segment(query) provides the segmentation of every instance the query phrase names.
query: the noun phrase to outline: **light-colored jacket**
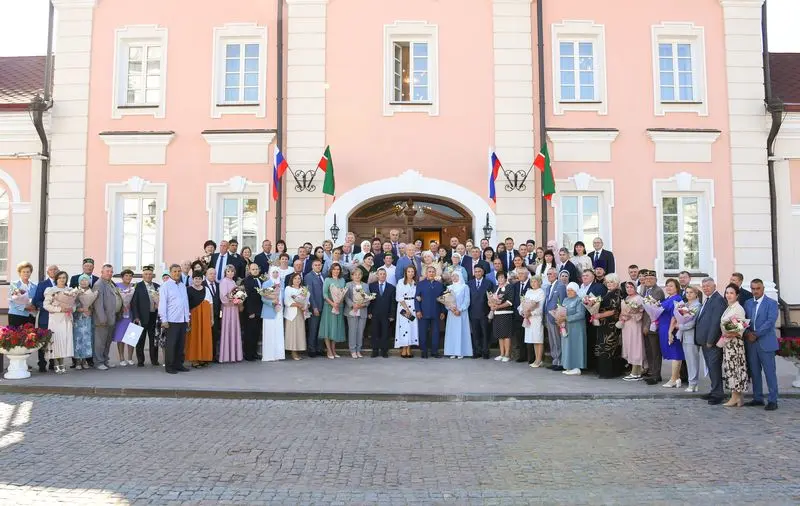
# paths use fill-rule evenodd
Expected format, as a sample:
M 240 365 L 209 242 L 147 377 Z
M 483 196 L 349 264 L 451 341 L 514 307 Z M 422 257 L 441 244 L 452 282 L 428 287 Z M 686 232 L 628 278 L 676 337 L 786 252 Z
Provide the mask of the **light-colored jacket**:
M 119 296 L 116 286 L 110 281 L 106 281 L 101 278 L 94 284 L 93 289 L 98 295 L 93 306 L 94 321 L 96 326 L 105 327 L 105 326 L 112 327 L 116 324 L 116 316 L 122 304 L 121 296 Z
M 355 282 L 351 281 L 346 283 L 345 290 L 346 290 L 344 300 L 346 310 L 345 317 L 356 318 L 367 318 L 368 314 L 367 308 L 363 308 L 358 317 L 350 316 L 350 312 L 353 310 L 354 300 L 354 290 Z M 365 282 L 360 282 L 362 290 L 369 295 L 370 291 L 369 287 Z

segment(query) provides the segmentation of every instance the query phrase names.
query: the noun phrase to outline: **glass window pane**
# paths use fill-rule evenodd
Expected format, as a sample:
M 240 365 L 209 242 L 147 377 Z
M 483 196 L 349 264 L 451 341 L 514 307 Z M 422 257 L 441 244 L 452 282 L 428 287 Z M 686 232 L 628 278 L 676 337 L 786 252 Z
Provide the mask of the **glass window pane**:
M 663 221 L 662 228 L 664 233 L 678 233 L 678 217 L 673 215 L 674 216 L 664 216 Z
M 239 72 L 240 68 L 240 60 L 237 58 L 228 58 L 225 62 L 225 68 L 226 72 Z
M 593 86 L 594 84 L 594 76 L 593 72 L 585 72 L 583 71 L 579 73 L 580 79 L 580 84 L 583 85 Z
M 4 222 L 0 221 L 0 242 L 7 242 L 8 240 L 8 226 L 7 221 Z
M 256 73 L 246 73 L 244 76 L 244 85 L 247 86 L 258 86 L 258 74 Z
M 662 71 L 670 71 L 670 73 L 673 69 L 673 60 L 670 58 L 660 58 L 659 61 L 659 70 Z
M 682 58 L 691 57 L 691 44 L 677 44 L 677 53 L 679 58 Z
M 659 45 L 659 56 L 662 57 L 672 57 L 672 44 L 666 43 L 662 43 L 660 44 Z
M 157 45 L 153 45 L 155 46 L 148 46 L 147 51 L 147 58 L 150 60 L 156 60 L 160 59 L 161 55 L 161 47 Z
M 428 43 L 413 43 L 413 57 L 424 56 L 428 56 Z
M 695 271 L 699 270 L 699 254 L 696 252 L 687 252 L 684 256 L 684 264 L 683 268 L 689 270 L 695 270 Z
M 226 88 L 224 93 L 225 97 L 225 102 L 237 102 L 239 99 L 239 92 L 238 87 L 236 88 Z
M 678 240 L 678 234 L 664 234 L 664 248 L 665 252 L 668 251 L 679 251 Z
M 147 62 L 147 76 L 156 76 L 160 75 L 160 60 L 152 60 Z
M 561 74 L 561 84 L 564 85 L 568 85 L 570 86 L 575 84 L 575 73 L 572 71 L 562 71 Z
M 597 214 L 599 209 L 599 197 L 595 196 L 585 196 L 582 198 L 583 210 L 583 215 L 592 214 Z
M 158 89 L 160 85 L 160 76 L 154 75 L 156 76 L 148 76 L 146 79 L 146 88 L 149 89 Z
M 678 70 L 680 71 L 691 72 L 692 68 L 692 60 L 689 58 L 679 58 L 678 61 Z
M 664 265 L 665 269 L 673 270 L 677 270 L 680 268 L 679 263 L 679 254 L 676 252 L 668 252 L 670 253 L 665 253 L 664 258 Z
M 567 214 L 577 214 L 578 210 L 578 197 L 574 196 L 563 196 L 561 199 L 562 209 L 562 213 Z
M 129 61 L 136 60 L 141 60 L 142 58 L 142 52 L 143 48 L 140 46 L 130 46 L 128 50 L 128 57 Z
M 223 200 L 223 216 L 227 218 L 230 217 L 234 217 L 238 218 L 238 199 L 233 199 L 227 198 Z
M 581 42 L 579 45 L 579 55 L 582 56 L 592 56 L 593 54 L 593 43 L 589 42 Z
M 563 100 L 575 100 L 576 98 L 576 94 L 575 87 L 573 86 L 562 86 L 562 91 L 561 95 Z
M 679 72 L 678 77 L 679 77 L 678 82 L 680 86 L 687 86 L 691 87 L 693 84 L 693 77 L 691 73 L 681 72 Z
M 225 76 L 225 87 L 239 87 L 240 77 L 238 73 L 227 73 Z
M 585 71 L 592 71 L 593 69 L 593 58 L 589 57 L 581 57 L 579 60 L 579 66 L 580 70 Z
M 160 90 L 157 89 L 153 90 L 149 90 L 145 92 L 145 103 L 150 104 L 156 104 L 160 102 Z
M 259 69 L 259 62 L 258 58 L 248 58 L 246 59 L 245 60 L 245 71 L 248 72 L 252 72 L 257 73 Z
M 683 101 L 692 101 L 694 98 L 693 92 L 692 88 L 682 87 L 679 91 L 679 99 Z
M 574 70 L 574 58 L 570 56 L 563 56 L 560 58 L 560 62 L 561 70 Z
M 663 214 L 677 214 L 677 197 L 664 197 L 662 200 Z
M 229 58 L 237 58 L 240 56 L 241 48 L 239 44 L 227 44 L 226 47 L 226 57 Z
M 259 44 L 255 43 L 245 44 L 245 58 L 259 58 Z
M 244 100 L 248 102 L 257 102 L 259 98 L 258 95 L 258 88 L 252 87 L 254 88 L 245 88 L 244 91 Z
M 580 86 L 580 100 L 584 100 L 589 101 L 594 100 L 594 86 Z
M 136 75 L 141 73 L 142 71 L 142 62 L 140 61 L 135 61 L 131 60 L 128 64 L 128 74 L 131 75 Z
M 559 49 L 560 55 L 565 56 L 570 56 L 570 57 L 574 55 L 574 44 L 571 42 L 561 42 L 559 45 Z
M 428 67 L 428 59 L 426 58 L 413 58 L 414 62 L 413 69 L 415 71 L 427 71 Z
M 577 215 L 567 215 L 562 216 L 563 225 L 565 233 L 573 234 L 577 237 L 578 225 L 578 220 Z
M 428 86 L 428 76 L 426 72 L 414 72 L 413 79 L 415 86 Z
M 661 89 L 661 100 L 664 101 L 674 101 L 675 99 L 675 93 L 674 89 L 675 88 L 662 86 Z
M 674 74 L 671 72 L 661 72 L 660 75 L 660 83 L 662 87 L 667 86 L 673 86 L 674 84 Z

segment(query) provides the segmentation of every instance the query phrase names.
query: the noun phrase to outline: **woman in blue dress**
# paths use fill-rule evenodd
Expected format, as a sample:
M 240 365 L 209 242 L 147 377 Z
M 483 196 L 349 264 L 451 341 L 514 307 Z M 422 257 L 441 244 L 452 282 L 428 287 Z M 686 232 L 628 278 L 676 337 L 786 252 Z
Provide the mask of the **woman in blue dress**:
M 76 362 L 76 369 L 89 369 L 88 359 L 91 359 L 93 355 L 93 327 L 92 306 L 98 294 L 90 288 L 91 278 L 88 274 L 83 274 L 78 278 L 79 290 L 77 298 L 77 308 L 74 314 L 73 333 L 73 346 L 74 358 Z
M 673 315 L 675 304 L 682 301 L 679 282 L 674 277 L 666 280 L 664 290 L 666 297 L 660 304 L 664 310 L 658 319 L 658 330 L 660 346 L 663 360 L 672 360 L 671 377 L 669 381 L 662 386 L 669 388 L 680 388 L 682 383 L 680 377 L 681 362 L 685 359 L 681 341 L 670 335 L 670 325 Z
M 585 310 L 581 299 L 578 295 L 579 287 L 577 283 L 569 282 L 566 289 L 567 297 L 563 302 L 566 312 L 567 335 L 561 338 L 561 355 L 563 374 L 568 375 L 581 375 L 581 369 L 586 367 L 587 354 L 586 345 L 586 323 Z
M 444 354 L 454 358 L 461 359 L 465 356 L 473 356 L 469 318 L 470 292 L 462 277 L 463 267 L 453 271 L 451 275 L 452 283 L 449 288 L 455 299 L 455 311 L 448 308 L 444 342 Z

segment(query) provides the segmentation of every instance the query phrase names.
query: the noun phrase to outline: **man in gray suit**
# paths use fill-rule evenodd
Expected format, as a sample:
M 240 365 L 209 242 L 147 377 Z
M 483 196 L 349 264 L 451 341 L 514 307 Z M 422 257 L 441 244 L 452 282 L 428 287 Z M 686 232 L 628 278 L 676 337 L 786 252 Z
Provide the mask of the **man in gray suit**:
M 706 278 L 702 280 L 701 288 L 704 295 L 704 302 L 696 317 L 695 324 L 695 344 L 701 346 L 711 382 L 711 391 L 702 397 L 710 404 L 715 405 L 722 403 L 724 395 L 722 380 L 722 364 L 723 350 L 716 346 L 721 336 L 720 322 L 727 305 L 725 300 L 716 289 L 714 278 Z
M 556 371 L 564 371 L 561 360 L 561 338 L 558 324 L 555 319 L 549 312 L 553 310 L 566 299 L 566 286 L 558 280 L 555 267 L 547 270 L 547 279 L 551 283 L 548 288 L 545 300 L 545 305 L 544 318 L 545 318 L 552 363 L 549 369 Z
M 312 263 L 312 271 L 306 274 L 304 278 L 304 283 L 309 292 L 308 298 L 310 309 L 312 313 L 311 317 L 306 320 L 307 332 L 306 331 L 307 343 L 307 353 L 309 358 L 317 356 L 318 340 L 318 334 L 323 304 L 322 290 L 323 286 L 322 263 L 319 259 L 314 259 Z
M 93 312 L 95 328 L 94 347 L 94 362 L 96 369 L 105 370 L 115 366 L 109 362 L 109 354 L 117 314 L 122 306 L 122 300 L 118 290 L 111 280 L 113 275 L 113 266 L 106 264 L 102 266 L 100 279 L 94 284 L 93 289 L 98 294 L 93 307 Z
M 662 356 L 658 331 L 654 332 L 650 331 L 650 327 L 651 321 L 646 312 L 643 312 L 642 321 L 642 326 L 645 342 L 645 351 L 648 367 L 648 371 L 643 376 L 646 383 L 652 386 L 662 382 L 661 372 L 662 366 Z M 663 301 L 665 297 L 663 290 L 656 285 L 657 279 L 656 272 L 652 270 L 643 269 L 639 272 L 644 274 L 643 284 L 640 288 L 640 294 L 643 298 L 649 296 L 659 301 Z

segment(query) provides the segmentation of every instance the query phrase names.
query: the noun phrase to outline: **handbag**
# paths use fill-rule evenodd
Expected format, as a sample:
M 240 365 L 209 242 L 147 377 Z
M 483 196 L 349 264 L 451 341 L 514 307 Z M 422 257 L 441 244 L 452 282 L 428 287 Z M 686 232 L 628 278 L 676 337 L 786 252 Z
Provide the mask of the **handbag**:
M 413 322 L 416 318 L 414 314 L 409 312 L 404 309 L 400 310 L 400 314 L 410 321 Z

